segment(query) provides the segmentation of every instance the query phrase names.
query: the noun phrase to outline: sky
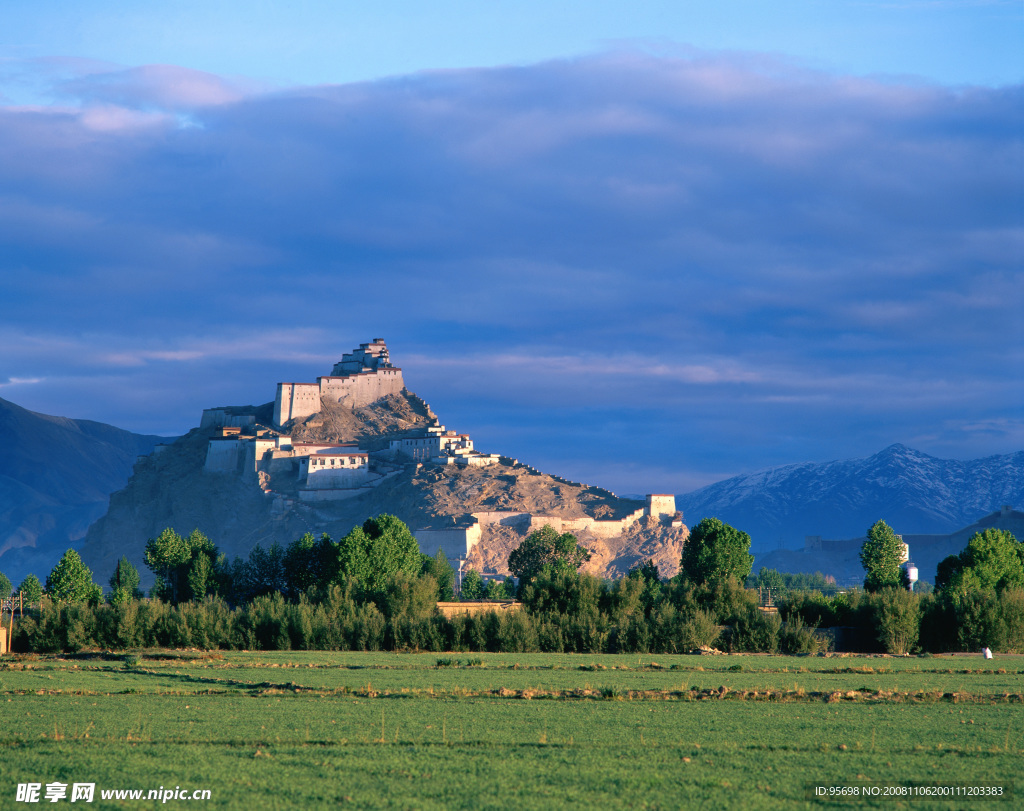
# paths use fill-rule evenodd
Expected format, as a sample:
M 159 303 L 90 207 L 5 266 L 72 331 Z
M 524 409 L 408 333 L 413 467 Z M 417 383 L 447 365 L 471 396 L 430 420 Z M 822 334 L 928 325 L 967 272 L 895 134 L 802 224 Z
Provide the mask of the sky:
M 361 3 L 171 2 L 156 4 L 57 1 L 4 8 L 0 36 L 0 397 L 43 413 L 98 420 L 143 433 L 180 434 L 195 426 L 204 407 L 271 401 L 278 380 L 312 381 L 360 343 L 384 337 L 410 388 L 427 400 L 449 428 L 471 433 L 478 448 L 622 493 L 685 492 L 729 476 L 789 463 L 863 457 L 897 441 L 939 457 L 967 459 L 1024 449 L 1024 5 L 999 0 L 626 2 Z

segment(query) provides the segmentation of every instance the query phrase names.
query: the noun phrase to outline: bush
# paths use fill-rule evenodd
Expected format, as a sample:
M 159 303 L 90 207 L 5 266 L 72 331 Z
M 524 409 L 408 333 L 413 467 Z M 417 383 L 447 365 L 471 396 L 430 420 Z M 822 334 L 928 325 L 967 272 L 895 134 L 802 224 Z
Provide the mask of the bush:
M 956 607 L 949 595 L 926 594 L 921 596 L 919 604 L 921 614 L 919 644 L 924 651 L 938 652 L 954 650 L 958 645 L 958 635 Z
M 739 651 L 774 653 L 778 651 L 781 633 L 781 619 L 778 613 L 762 611 L 755 606 L 749 606 L 744 614 L 735 621 L 727 636 L 728 649 L 732 652 Z
M 801 616 L 796 615 L 784 625 L 780 636 L 779 647 L 781 652 L 787 654 L 805 654 L 816 653 L 822 645 L 815 632 L 817 626 L 805 624 Z
M 1000 617 L 1004 627 L 1004 644 L 1003 651 L 1011 653 L 1024 653 L 1024 589 L 1005 589 L 1000 595 L 999 602 Z
M 917 645 L 920 631 L 920 609 L 918 596 L 905 589 L 897 588 L 883 588 L 871 597 L 871 601 L 874 608 L 877 639 L 886 651 L 893 654 L 907 654 Z
M 835 598 L 827 597 L 819 591 L 794 591 L 778 600 L 778 608 L 785 622 L 789 622 L 798 617 L 803 623 L 821 627 L 834 627 L 841 624 L 839 615 L 844 612 L 845 604 L 841 601 L 837 604 Z

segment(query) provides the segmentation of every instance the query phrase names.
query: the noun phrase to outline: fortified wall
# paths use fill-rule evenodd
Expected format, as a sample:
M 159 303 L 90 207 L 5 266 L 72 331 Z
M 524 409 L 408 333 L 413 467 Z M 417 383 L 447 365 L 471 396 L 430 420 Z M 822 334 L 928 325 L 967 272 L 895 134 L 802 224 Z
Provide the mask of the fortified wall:
M 647 496 L 645 506 L 619 520 L 601 520 L 588 516 L 568 518 L 517 511 L 485 511 L 473 513 L 456 523 L 440 527 L 425 527 L 413 531 L 423 553 L 433 556 L 440 548 L 449 560 L 464 558 L 481 541 L 483 527 L 496 524 L 515 528 L 520 533 L 527 534 L 549 525 L 557 532 L 588 532 L 596 537 L 607 540 L 619 536 L 644 516 L 650 516 L 662 523 L 674 527 L 682 527 L 682 514 L 675 509 L 675 495 L 656 494 Z
M 352 408 L 366 406 L 390 394 L 400 393 L 404 388 L 402 370 L 391 364 L 388 349 L 383 339 L 376 338 L 370 343 L 365 343 L 351 353 L 347 353 L 334 365 L 331 375 L 317 377 L 317 383 L 280 382 L 277 387 L 274 410 L 274 424 L 280 427 L 290 420 L 312 416 L 321 410 L 321 400 L 326 398 Z

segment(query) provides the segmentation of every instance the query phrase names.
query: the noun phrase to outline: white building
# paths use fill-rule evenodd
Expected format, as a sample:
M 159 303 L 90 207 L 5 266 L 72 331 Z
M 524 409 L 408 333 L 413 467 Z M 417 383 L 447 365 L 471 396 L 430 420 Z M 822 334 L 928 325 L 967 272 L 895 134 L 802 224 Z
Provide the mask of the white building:
M 446 430 L 444 426 L 435 424 L 415 434 L 390 441 L 389 446 L 392 452 L 422 463 L 438 464 L 442 465 L 455 464 L 466 466 L 485 466 L 498 462 L 500 457 L 492 454 L 482 454 L 474 449 L 472 440 L 468 435 Z
M 359 450 L 354 446 L 340 446 L 333 448 L 323 448 L 300 459 L 300 480 L 304 481 L 307 489 L 349 489 L 361 487 L 369 481 L 369 463 L 368 454 Z
M 383 339 L 375 338 L 372 342 L 363 344 L 351 353 L 347 353 L 334 365 L 331 375 L 318 377 L 316 383 L 278 382 L 274 411 L 274 424 L 280 426 L 293 419 L 307 417 L 320 412 L 323 399 L 352 407 L 368 405 L 390 394 L 400 393 L 405 388 L 401 369 L 391 365 L 388 349 Z

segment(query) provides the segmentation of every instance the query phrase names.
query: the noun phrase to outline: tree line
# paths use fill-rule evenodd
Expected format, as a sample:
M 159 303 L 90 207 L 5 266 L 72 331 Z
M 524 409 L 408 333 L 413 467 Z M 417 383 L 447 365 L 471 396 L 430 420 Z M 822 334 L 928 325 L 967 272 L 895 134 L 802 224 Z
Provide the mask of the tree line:
M 141 597 L 139 572 L 123 557 L 115 567 L 106 599 L 77 554 L 69 550 L 47 578 L 40 610 L 17 624 L 14 649 L 42 651 L 159 646 L 239 649 L 478 650 L 597 652 L 685 652 L 707 645 L 731 651 L 813 653 L 837 638 L 845 648 L 898 653 L 960 649 L 1024 650 L 1024 547 L 1009 533 L 991 530 L 975 535 L 961 554 L 942 562 L 934 595 L 908 592 L 900 566 L 899 540 L 883 521 L 871 527 L 864 545 L 865 588 L 846 592 L 801 586 L 819 584 L 818 576 L 795 578 L 777 592 L 778 613 L 762 611 L 755 586 L 778 581 L 768 569 L 751 578 L 750 535 L 710 517 L 697 523 L 684 547 L 678 576 L 665 580 L 650 560 L 620 579 L 606 580 L 579 571 L 590 555 L 571 533 L 560 534 L 549 526 L 532 533 L 508 558 L 513 578 L 485 583 L 472 569 L 463 576 L 462 599 L 518 599 L 522 610 L 447 618 L 437 612 L 437 602 L 455 598 L 456 573 L 442 554 L 423 556 L 407 526 L 394 516 L 383 515 L 370 519 L 338 541 L 309 534 L 286 546 L 254 547 L 247 560 L 229 560 L 198 530 L 184 537 L 169 528 L 147 543 L 144 560 L 157 579 L 147 601 Z M 843 628 L 828 636 L 823 628 Z

